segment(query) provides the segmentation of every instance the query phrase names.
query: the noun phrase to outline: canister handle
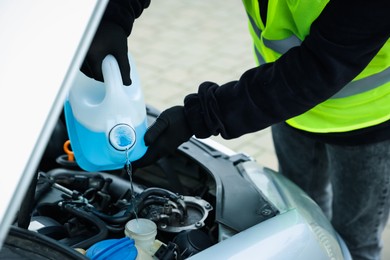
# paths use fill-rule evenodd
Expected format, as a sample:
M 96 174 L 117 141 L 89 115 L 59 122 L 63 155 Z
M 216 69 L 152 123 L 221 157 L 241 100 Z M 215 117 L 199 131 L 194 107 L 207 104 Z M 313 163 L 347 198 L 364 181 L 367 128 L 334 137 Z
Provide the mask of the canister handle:
M 109 54 L 103 59 L 102 66 L 102 72 L 106 89 L 106 99 L 116 98 L 114 95 L 118 93 L 118 88 L 122 88 L 124 87 L 121 75 L 119 66 L 117 61 L 113 55 Z M 119 91 L 120 94 L 122 92 L 120 91 Z

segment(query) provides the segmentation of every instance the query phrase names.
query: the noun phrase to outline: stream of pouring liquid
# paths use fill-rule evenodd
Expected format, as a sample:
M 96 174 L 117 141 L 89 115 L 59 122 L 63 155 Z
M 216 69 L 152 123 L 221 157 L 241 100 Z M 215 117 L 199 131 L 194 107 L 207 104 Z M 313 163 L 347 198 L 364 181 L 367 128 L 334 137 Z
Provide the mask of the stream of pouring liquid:
M 131 186 L 131 204 L 133 208 L 133 212 L 136 218 L 138 225 L 138 218 L 136 206 L 135 201 L 135 197 L 133 185 L 132 174 L 132 166 L 130 161 L 129 160 L 128 154 L 128 150 L 125 151 L 126 160 L 126 164 L 125 166 L 127 174 L 128 174 Z

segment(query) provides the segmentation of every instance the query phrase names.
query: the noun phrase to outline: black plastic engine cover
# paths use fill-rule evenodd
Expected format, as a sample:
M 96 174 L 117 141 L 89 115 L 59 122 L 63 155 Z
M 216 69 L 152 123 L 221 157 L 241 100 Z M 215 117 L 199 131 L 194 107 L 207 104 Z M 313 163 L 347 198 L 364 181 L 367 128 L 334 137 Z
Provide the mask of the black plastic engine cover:
M 195 139 L 191 139 L 190 141 L 182 145 L 179 149 L 184 153 L 193 158 L 205 168 L 213 177 L 216 183 L 216 221 L 238 232 L 242 231 L 250 227 L 274 216 L 278 214 L 278 210 L 271 204 L 255 186 L 241 174 L 236 164 L 250 159 L 240 155 L 236 158 L 231 158 Z

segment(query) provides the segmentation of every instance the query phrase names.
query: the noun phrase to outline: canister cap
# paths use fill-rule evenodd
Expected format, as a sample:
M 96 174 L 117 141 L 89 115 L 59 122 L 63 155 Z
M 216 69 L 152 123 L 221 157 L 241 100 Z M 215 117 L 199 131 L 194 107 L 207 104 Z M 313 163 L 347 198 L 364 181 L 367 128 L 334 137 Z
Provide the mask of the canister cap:
M 109 133 L 109 140 L 111 145 L 116 149 L 120 151 L 125 151 L 123 150 L 130 149 L 135 144 L 136 140 L 136 133 L 134 129 L 130 126 L 126 124 L 118 124 L 111 129 Z

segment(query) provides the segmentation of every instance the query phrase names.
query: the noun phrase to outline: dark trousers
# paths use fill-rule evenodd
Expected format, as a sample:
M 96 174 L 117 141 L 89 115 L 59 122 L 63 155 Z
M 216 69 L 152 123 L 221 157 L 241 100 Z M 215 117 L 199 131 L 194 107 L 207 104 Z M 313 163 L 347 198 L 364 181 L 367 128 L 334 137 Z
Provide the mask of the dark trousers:
M 390 140 L 383 142 L 360 146 L 343 146 L 324 143 L 307 137 L 283 124 L 279 124 L 272 127 L 272 131 L 275 148 L 279 163 L 279 171 L 303 189 L 317 202 L 324 212 L 328 216 L 337 232 L 344 238 L 354 260 L 359 259 L 380 259 L 380 252 L 382 247 L 381 236 L 389 217 L 390 199 Z

